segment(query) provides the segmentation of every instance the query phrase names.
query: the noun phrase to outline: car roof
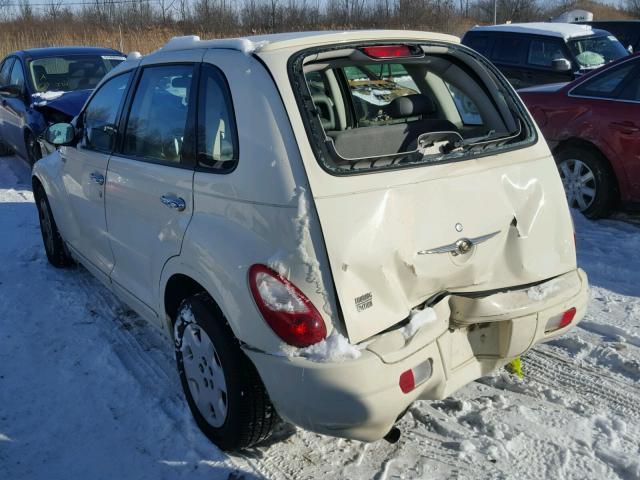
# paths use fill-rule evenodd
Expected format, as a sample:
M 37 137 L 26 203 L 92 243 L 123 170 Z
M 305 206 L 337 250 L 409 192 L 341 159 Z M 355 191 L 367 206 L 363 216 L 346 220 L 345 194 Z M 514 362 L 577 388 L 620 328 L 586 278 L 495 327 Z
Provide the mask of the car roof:
M 272 51 L 282 49 L 301 49 L 307 47 L 328 44 L 345 43 L 357 41 L 403 41 L 407 40 L 442 41 L 453 43 L 459 43 L 459 38 L 451 35 L 430 32 L 403 30 L 346 30 L 342 31 L 323 31 L 293 32 L 223 39 L 207 40 L 202 40 L 197 36 L 174 37 L 164 46 L 155 52 L 174 50 L 183 50 L 193 48 L 218 48 L 239 50 L 247 53 Z
M 567 40 L 574 38 L 588 36 L 597 33 L 606 33 L 603 31 L 594 29 L 589 25 L 582 25 L 569 23 L 533 22 L 531 23 L 517 23 L 488 26 L 477 26 L 470 30 L 473 31 L 508 32 L 510 33 L 532 34 L 558 37 Z
M 112 55 L 125 56 L 117 50 L 109 48 L 97 47 L 66 46 L 64 47 L 58 47 L 38 48 L 26 49 L 14 52 L 11 54 L 24 58 L 40 58 L 61 55 L 76 55 L 80 54 L 97 55 Z

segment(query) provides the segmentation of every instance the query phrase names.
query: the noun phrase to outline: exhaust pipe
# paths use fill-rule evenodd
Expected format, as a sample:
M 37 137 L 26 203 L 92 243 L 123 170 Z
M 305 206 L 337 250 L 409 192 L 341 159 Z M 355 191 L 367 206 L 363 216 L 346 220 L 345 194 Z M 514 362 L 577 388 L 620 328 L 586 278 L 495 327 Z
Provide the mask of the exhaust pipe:
M 393 444 L 397 443 L 400 438 L 401 434 L 401 433 L 400 429 L 395 426 L 394 425 L 384 437 L 383 437 L 385 441 L 386 441 L 391 444 Z

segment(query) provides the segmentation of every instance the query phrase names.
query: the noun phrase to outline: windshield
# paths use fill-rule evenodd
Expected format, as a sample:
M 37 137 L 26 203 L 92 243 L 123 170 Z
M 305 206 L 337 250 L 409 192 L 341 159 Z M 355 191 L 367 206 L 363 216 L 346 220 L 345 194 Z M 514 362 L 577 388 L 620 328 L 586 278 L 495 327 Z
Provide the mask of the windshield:
M 619 41 L 613 35 L 602 35 L 582 38 L 569 41 L 568 45 L 571 51 L 575 56 L 580 68 L 595 68 L 628 55 L 629 53 Z
M 40 93 L 50 91 L 71 91 L 95 88 L 105 74 L 121 62 L 125 60 L 125 56 L 115 55 L 69 55 L 39 58 L 30 61 L 28 65 L 29 72 L 35 91 Z
M 345 173 L 461 159 L 494 151 L 506 146 L 515 147 L 532 138 L 532 129 L 527 127 L 527 117 L 515 96 L 494 73 L 464 51 L 452 47 L 449 53 L 424 54 L 419 46 L 412 46 L 413 53 L 405 58 L 382 59 L 369 58 L 358 48 L 339 50 L 332 59 L 330 52 L 323 53 L 322 61 L 300 61 L 300 87 L 311 94 L 303 100 L 307 123 L 321 163 L 333 173 Z

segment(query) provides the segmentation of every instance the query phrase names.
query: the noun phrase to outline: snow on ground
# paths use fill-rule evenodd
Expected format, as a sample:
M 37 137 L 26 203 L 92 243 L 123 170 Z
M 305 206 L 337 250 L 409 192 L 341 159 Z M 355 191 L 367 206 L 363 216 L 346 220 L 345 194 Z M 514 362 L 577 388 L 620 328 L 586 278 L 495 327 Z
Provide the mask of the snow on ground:
M 183 400 L 170 342 L 121 304 L 81 267 L 60 271 L 49 266 L 44 255 L 26 166 L 14 158 L 0 158 L 0 479 L 101 479 L 246 478 L 304 479 L 329 475 L 335 479 L 490 478 L 640 479 L 640 284 L 640 227 L 617 220 L 593 222 L 575 216 L 580 264 L 590 275 L 592 299 L 587 317 L 577 329 L 553 342 L 537 347 L 523 357 L 524 382 L 503 371 L 469 385 L 445 401 L 417 402 L 399 423 L 404 436 L 394 445 L 382 441 L 371 444 L 329 438 L 284 425 L 269 444 L 234 455 L 223 454 L 198 431 Z

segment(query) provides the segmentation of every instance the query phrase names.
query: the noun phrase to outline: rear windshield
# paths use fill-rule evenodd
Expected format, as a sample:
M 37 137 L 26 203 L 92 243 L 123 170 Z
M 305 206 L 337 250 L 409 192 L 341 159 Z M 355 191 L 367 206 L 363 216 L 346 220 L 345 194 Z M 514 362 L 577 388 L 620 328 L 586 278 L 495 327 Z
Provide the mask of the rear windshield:
M 508 148 L 518 148 L 532 141 L 535 135 L 530 119 L 508 85 L 494 69 L 466 48 L 434 46 L 411 45 L 409 57 L 377 59 L 365 54 L 365 49 L 356 47 L 301 54 L 290 62 L 292 78 L 308 131 L 322 166 L 334 173 L 347 173 L 450 161 L 484 155 Z
M 629 53 L 619 41 L 613 35 L 603 35 L 599 36 L 587 37 L 568 41 L 568 45 L 571 51 L 575 56 L 578 63 L 581 68 L 595 68 L 628 55 Z
M 32 82 L 36 92 L 57 91 L 71 91 L 95 88 L 107 72 L 123 61 L 126 57 L 119 55 L 81 55 L 54 56 L 35 59 L 29 62 L 28 67 Z

